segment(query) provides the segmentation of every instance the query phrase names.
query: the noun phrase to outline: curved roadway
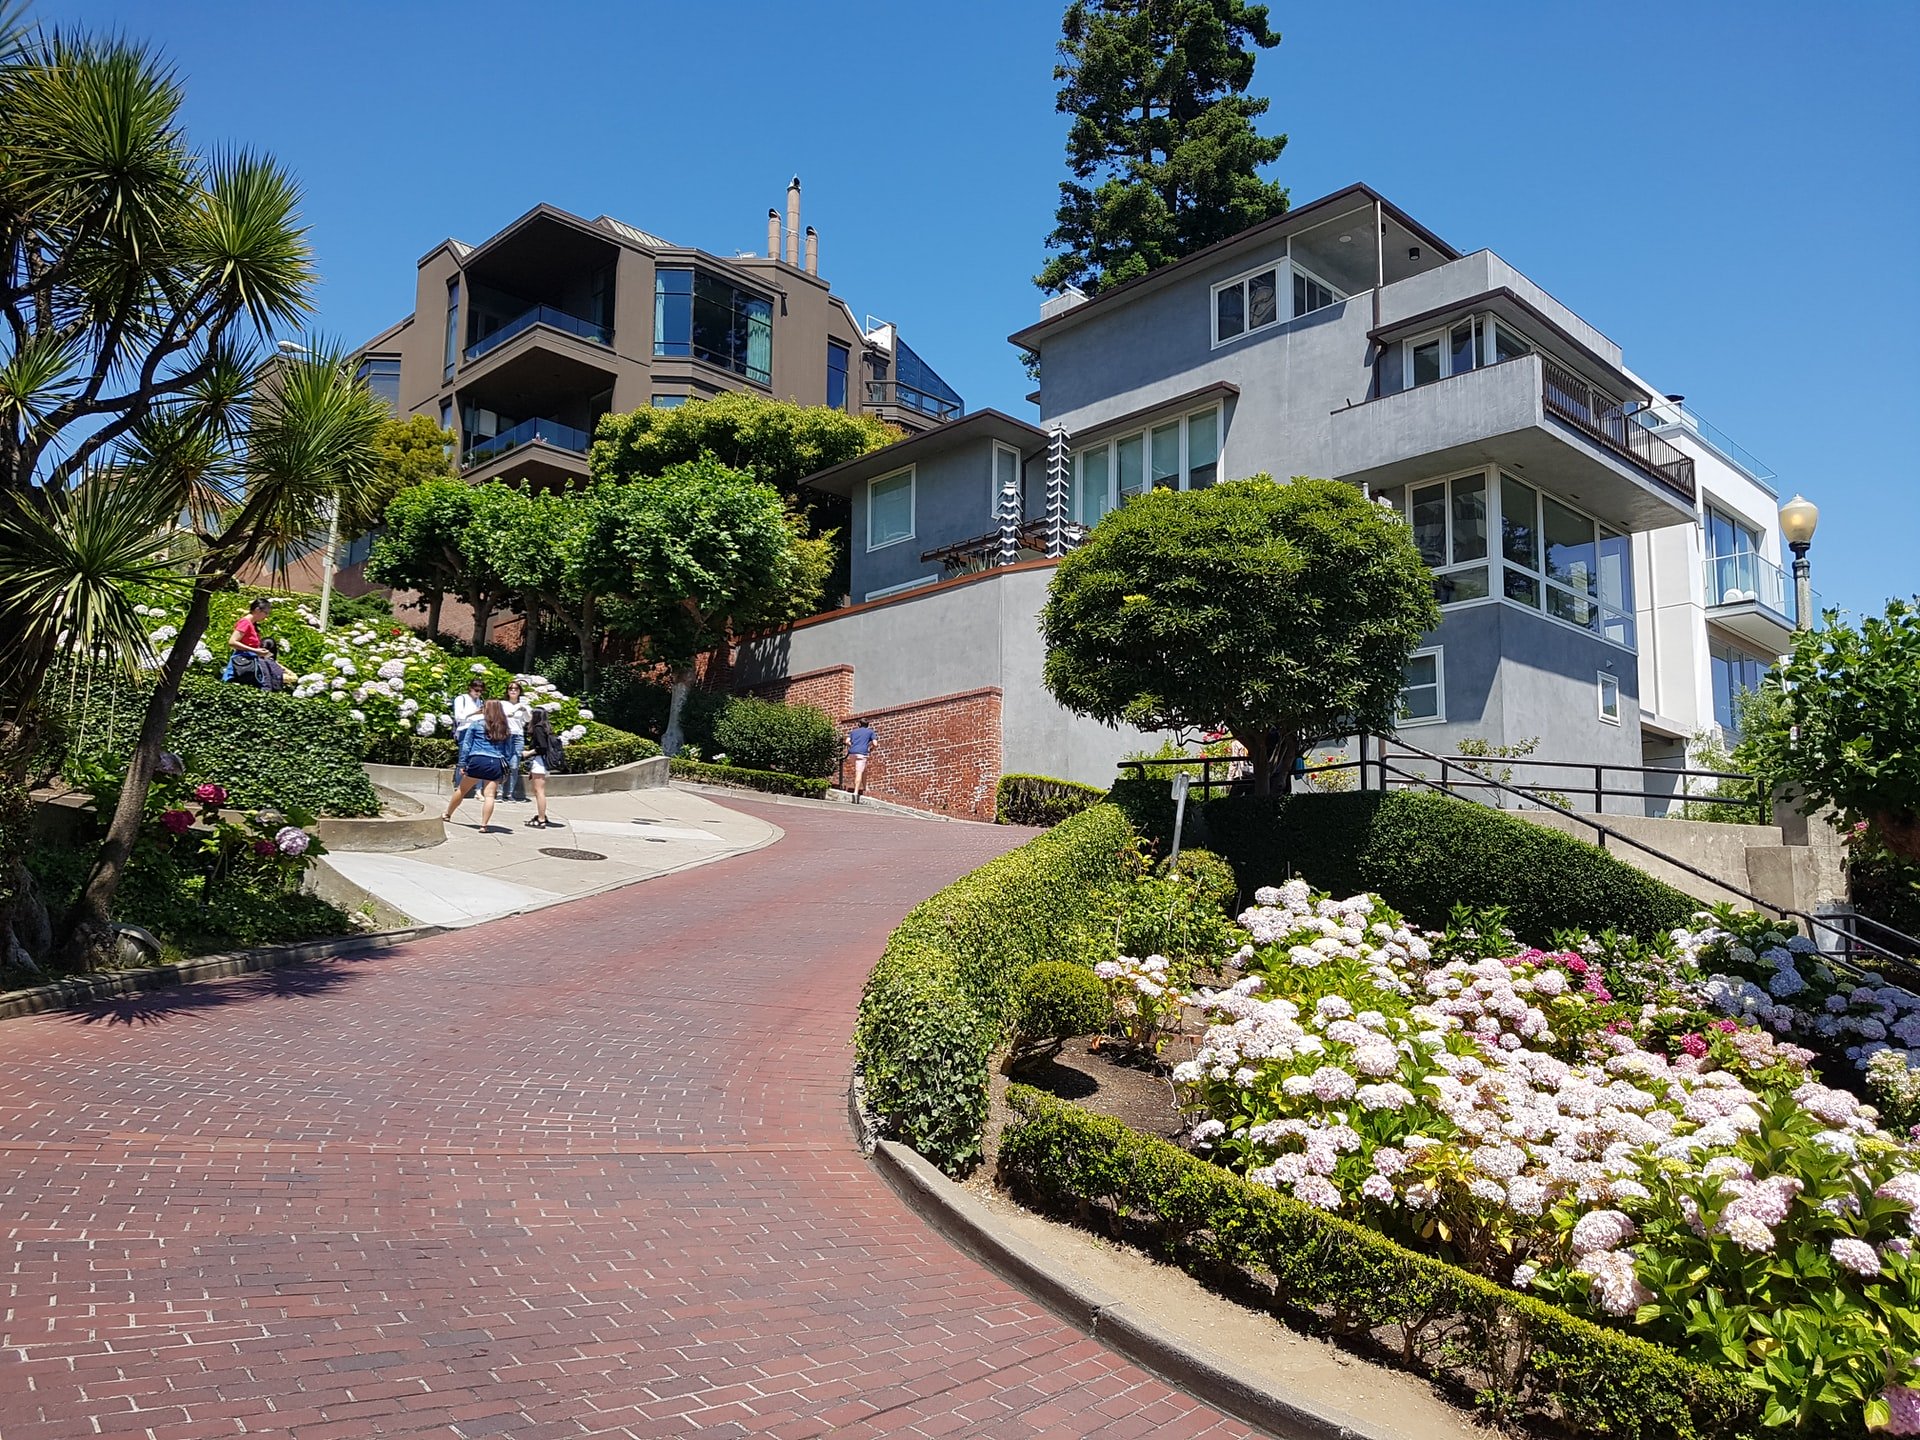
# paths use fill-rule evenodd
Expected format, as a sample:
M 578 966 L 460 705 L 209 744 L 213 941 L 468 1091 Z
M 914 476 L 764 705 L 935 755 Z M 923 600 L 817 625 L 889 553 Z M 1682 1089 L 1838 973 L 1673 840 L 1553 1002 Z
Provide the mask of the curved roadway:
M 1240 1436 L 1250 1433 L 1108 1352 L 954 1250 L 901 1204 L 852 1145 L 843 1100 L 860 983 L 889 929 L 914 902 L 1022 838 L 1004 829 L 745 802 L 788 832 L 769 849 L 564 906 L 418 942 L 384 955 L 198 986 L 0 1027 L 0 1440 L 67 1440 L 91 1434 L 183 1440 L 244 1434 L 506 1436 Z

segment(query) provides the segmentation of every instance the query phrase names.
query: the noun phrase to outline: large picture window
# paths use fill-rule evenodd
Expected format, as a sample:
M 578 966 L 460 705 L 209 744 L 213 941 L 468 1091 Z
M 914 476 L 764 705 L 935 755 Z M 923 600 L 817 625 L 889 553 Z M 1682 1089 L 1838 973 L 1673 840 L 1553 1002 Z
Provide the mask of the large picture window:
M 771 384 L 772 302 L 703 271 L 665 268 L 656 270 L 655 356 L 695 358 L 763 384 Z
M 1741 699 L 1746 694 L 1758 690 L 1770 663 L 1717 640 L 1709 645 L 1712 690 L 1716 721 L 1729 739 L 1739 738 Z
M 1434 572 L 1435 597 L 1443 607 L 1494 598 L 1537 611 L 1631 650 L 1636 643 L 1630 540 L 1580 511 L 1503 471 L 1479 471 L 1416 485 L 1383 496 L 1406 516 L 1423 559 Z
M 826 403 L 829 408 L 845 410 L 847 406 L 850 359 L 850 346 L 841 342 L 829 340 L 827 347 L 827 366 Z
M 1216 405 L 1078 450 L 1075 456 L 1073 510 L 1075 520 L 1089 527 L 1126 499 L 1152 488 L 1199 489 L 1213 485 L 1219 478 L 1221 411 Z
M 915 531 L 914 471 L 909 469 L 869 482 L 867 496 L 867 550 L 873 550 L 912 539 Z

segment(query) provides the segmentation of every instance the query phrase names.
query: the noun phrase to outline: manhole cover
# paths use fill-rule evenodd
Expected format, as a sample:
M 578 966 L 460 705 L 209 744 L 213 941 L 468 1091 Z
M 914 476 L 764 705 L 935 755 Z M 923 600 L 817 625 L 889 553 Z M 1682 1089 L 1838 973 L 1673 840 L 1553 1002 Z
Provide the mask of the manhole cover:
M 538 852 L 543 855 L 564 860 L 585 861 L 603 861 L 607 856 L 599 853 L 580 849 L 543 847 Z

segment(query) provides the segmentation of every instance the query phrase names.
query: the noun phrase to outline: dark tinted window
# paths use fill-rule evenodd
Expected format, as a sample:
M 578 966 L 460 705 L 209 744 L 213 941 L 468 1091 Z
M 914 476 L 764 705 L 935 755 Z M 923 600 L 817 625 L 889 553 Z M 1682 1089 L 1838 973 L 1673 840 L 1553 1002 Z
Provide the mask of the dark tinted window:
M 829 340 L 827 350 L 826 405 L 831 408 L 845 409 L 847 405 L 848 382 L 850 350 L 847 345 Z
M 383 401 L 391 412 L 397 413 L 399 406 L 401 361 L 391 357 L 368 357 L 362 360 L 355 373 L 357 379 L 365 382 L 371 391 Z
M 765 384 L 771 383 L 772 303 L 705 272 L 664 268 L 656 271 L 655 355 L 696 358 Z

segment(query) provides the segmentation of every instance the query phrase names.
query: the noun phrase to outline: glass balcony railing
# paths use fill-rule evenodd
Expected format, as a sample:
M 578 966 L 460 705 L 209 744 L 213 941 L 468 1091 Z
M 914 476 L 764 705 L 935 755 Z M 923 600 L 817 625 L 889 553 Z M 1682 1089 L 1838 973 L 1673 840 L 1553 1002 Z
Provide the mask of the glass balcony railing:
M 1755 602 L 1791 623 L 1796 619 L 1794 590 L 1789 578 L 1779 566 L 1754 553 L 1736 553 L 1724 556 L 1707 556 L 1704 561 L 1706 603 L 1709 608 Z
M 589 448 L 592 436 L 586 431 L 545 418 L 533 418 L 471 445 L 465 453 L 463 465 L 471 467 L 525 444 L 539 442 L 574 453 L 585 454 Z
M 963 413 L 964 403 L 957 399 L 936 395 L 903 382 L 891 381 L 868 381 L 866 385 L 867 405 L 874 408 L 897 407 L 911 410 L 934 419 L 947 421 Z
M 602 345 L 611 344 L 611 329 L 546 305 L 537 305 L 515 317 L 465 349 L 463 356 L 468 363 L 473 361 L 537 324 L 542 324 Z

